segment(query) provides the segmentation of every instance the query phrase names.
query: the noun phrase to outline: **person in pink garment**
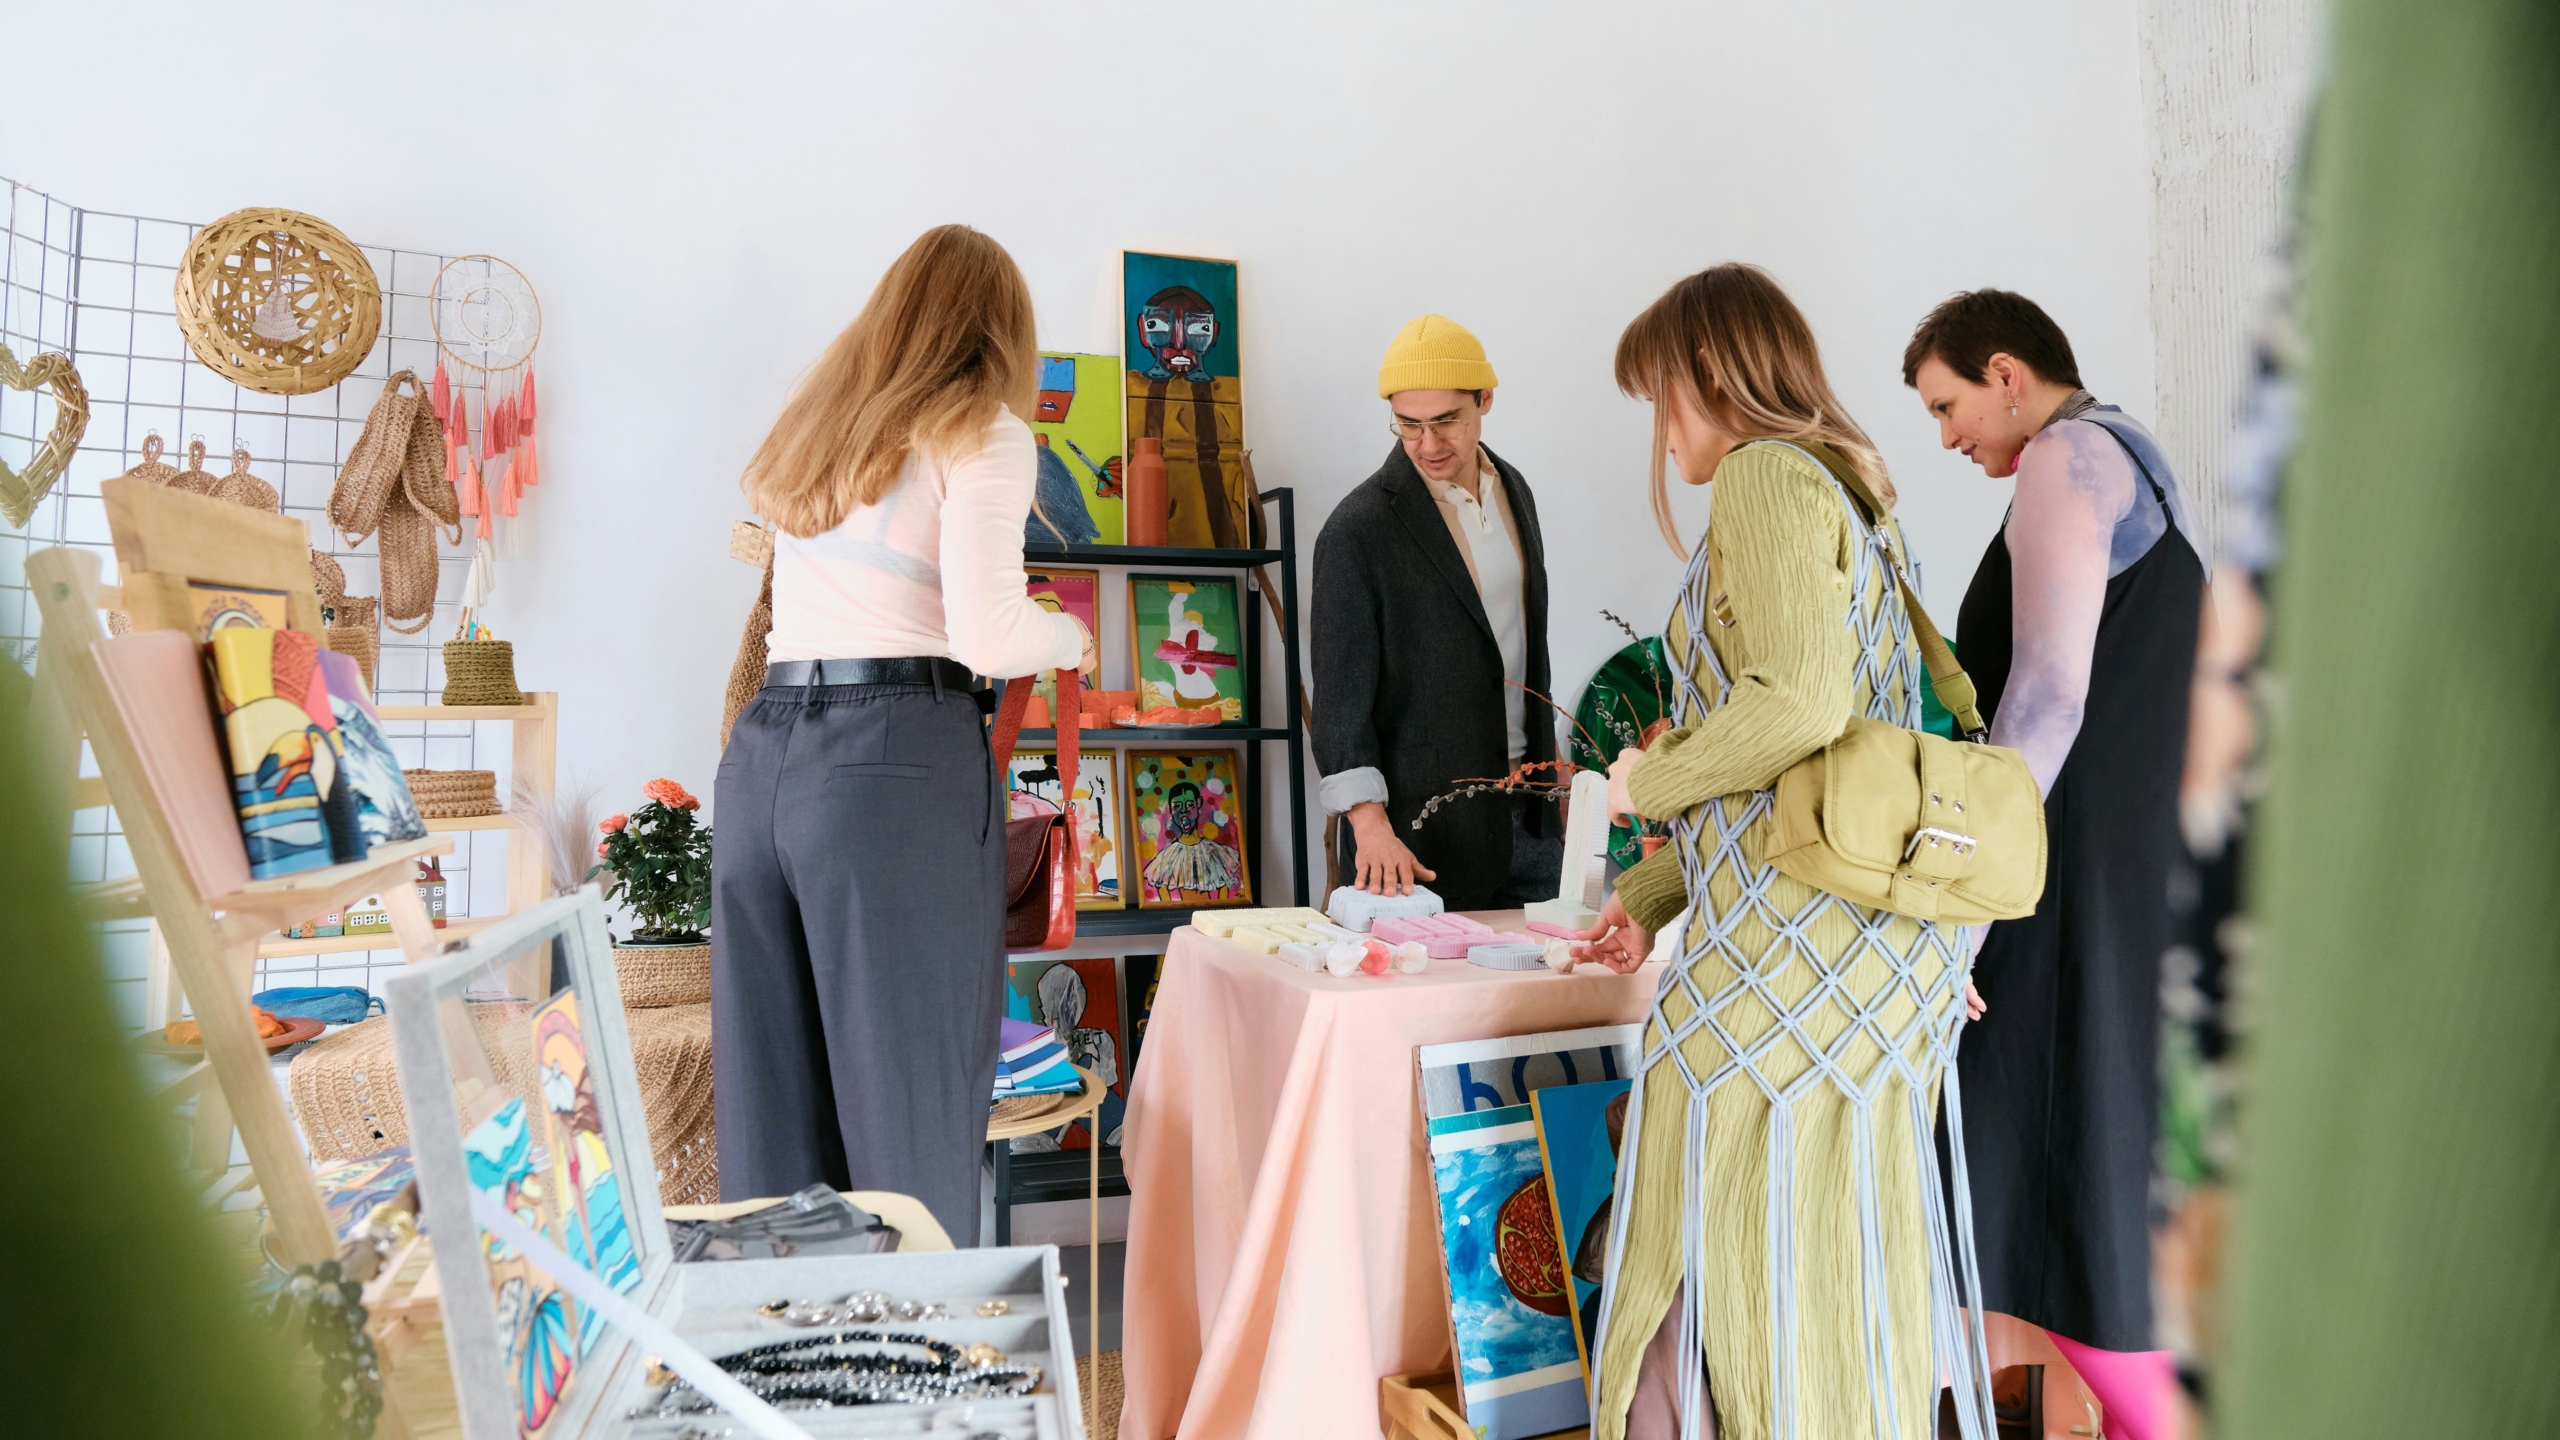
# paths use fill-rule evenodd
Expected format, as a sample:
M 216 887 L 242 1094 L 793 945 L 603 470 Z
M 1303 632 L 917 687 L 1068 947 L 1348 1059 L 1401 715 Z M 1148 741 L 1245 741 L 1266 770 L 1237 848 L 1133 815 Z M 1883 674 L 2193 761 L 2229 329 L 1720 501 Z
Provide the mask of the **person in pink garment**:
M 723 1199 L 786 1195 L 812 1184 L 915 1195 L 959 1245 L 977 1242 L 980 1150 L 1004 1004 L 1005 782 L 991 755 L 980 676 L 1011 678 L 1095 663 L 1094 638 L 1075 617 L 1045 610 L 1028 595 L 1022 538 L 1035 493 L 1036 448 L 1025 418 L 1035 406 L 1038 361 L 1029 288 L 1009 254 L 985 234 L 953 224 L 927 232 L 892 264 L 863 310 L 805 375 L 745 472 L 746 496 L 776 528 L 768 666 L 762 689 L 738 717 L 717 773 L 712 987 L 715 1105 Z

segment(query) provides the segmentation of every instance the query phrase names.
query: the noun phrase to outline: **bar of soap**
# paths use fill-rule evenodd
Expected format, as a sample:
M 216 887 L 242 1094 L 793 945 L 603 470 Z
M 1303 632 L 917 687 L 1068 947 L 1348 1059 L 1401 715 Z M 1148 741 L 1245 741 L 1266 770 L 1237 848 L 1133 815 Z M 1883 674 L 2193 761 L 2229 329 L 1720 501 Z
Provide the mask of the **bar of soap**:
M 1378 918 L 1438 915 L 1444 911 L 1442 899 L 1425 887 L 1416 884 L 1411 895 L 1381 896 L 1350 886 L 1337 888 L 1328 899 L 1326 909 L 1334 923 L 1355 931 L 1369 932 Z
M 1304 971 L 1317 972 L 1325 969 L 1326 955 L 1337 942 L 1330 940 L 1313 942 L 1291 942 L 1282 944 L 1277 951 L 1279 958 Z
M 1545 943 L 1532 941 L 1474 944 L 1466 950 L 1466 959 L 1473 965 L 1500 970 L 1533 970 L 1546 966 Z
M 1497 932 L 1468 916 L 1446 914 L 1435 916 L 1381 918 L 1372 928 L 1373 937 L 1393 943 L 1421 943 L 1433 958 L 1467 958 L 1471 947 L 1501 944 L 1535 944 L 1531 937 L 1507 932 Z
M 1240 927 L 1268 928 L 1271 924 L 1293 924 L 1322 923 L 1326 918 L 1323 912 L 1303 907 L 1243 908 L 1195 911 L 1190 924 L 1203 934 L 1224 938 Z
M 1225 938 L 1231 942 L 1264 955 L 1275 954 L 1289 938 L 1271 929 L 1250 925 L 1235 927 Z
M 1599 921 L 1599 913 L 1574 900 L 1552 899 L 1534 902 L 1524 907 L 1524 916 L 1533 932 L 1549 934 L 1586 929 Z M 1555 926 L 1556 930 L 1540 930 L 1540 926 Z

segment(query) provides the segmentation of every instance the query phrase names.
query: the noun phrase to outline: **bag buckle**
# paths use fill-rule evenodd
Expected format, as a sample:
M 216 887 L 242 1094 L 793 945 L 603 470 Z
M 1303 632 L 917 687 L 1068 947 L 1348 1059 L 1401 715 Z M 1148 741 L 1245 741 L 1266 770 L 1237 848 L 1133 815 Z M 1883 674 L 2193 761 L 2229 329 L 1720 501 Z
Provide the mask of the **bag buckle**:
M 1903 859 L 1907 863 L 1915 857 L 1924 844 L 1935 849 L 1942 844 L 1949 846 L 1959 858 L 1970 857 L 1977 843 L 1972 836 L 1932 826 L 1922 827 L 1914 832 L 1906 849 Z

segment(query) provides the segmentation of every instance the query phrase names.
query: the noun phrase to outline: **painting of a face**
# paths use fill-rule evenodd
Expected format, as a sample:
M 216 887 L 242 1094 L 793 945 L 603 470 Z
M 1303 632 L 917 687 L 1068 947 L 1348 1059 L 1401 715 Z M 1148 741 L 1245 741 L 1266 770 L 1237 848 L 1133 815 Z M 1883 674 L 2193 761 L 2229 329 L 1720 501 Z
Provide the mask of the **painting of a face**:
M 1188 834 L 1197 824 L 1201 799 L 1199 789 L 1188 782 L 1178 783 L 1168 792 L 1166 806 L 1169 834 L 1176 836 Z
M 1190 378 L 1199 373 L 1220 335 L 1220 319 L 1208 300 L 1190 287 L 1177 285 L 1164 288 L 1151 295 L 1139 313 L 1139 333 L 1158 370 L 1177 378 Z

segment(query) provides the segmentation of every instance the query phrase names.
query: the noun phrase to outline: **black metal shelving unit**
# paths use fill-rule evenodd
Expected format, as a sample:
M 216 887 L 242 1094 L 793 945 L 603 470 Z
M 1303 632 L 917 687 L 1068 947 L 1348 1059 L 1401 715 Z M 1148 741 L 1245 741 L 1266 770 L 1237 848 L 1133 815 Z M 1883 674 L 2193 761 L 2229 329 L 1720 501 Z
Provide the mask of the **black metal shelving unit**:
M 1245 838 L 1257 904 L 1276 903 L 1267 888 L 1263 836 L 1276 770 L 1263 759 L 1266 744 L 1283 746 L 1291 855 L 1291 904 L 1309 905 L 1308 822 L 1304 807 L 1306 754 L 1298 561 L 1293 491 L 1284 487 L 1262 491 L 1261 502 L 1273 509 L 1269 529 L 1277 535 L 1277 548 L 1229 549 L 1080 545 L 1025 545 L 1025 564 L 1148 571 L 1165 570 L 1229 571 L 1242 573 L 1246 717 L 1255 725 L 1112 728 L 1079 732 L 1086 747 L 1242 744 L 1243 786 L 1257 806 Z M 995 1189 L 995 1245 L 1010 1244 L 1012 1205 L 1086 1198 L 1091 1162 L 1080 1149 L 1015 1155 L 1010 1141 L 990 1143 Z M 1080 913 L 1077 939 L 1125 938 L 1137 941 L 1168 935 L 1193 917 L 1190 908 L 1141 910 L 1132 907 Z M 1278 617 L 1284 678 L 1276 726 L 1264 690 L 1263 591 L 1253 571 L 1268 564 L 1278 566 Z M 1101 1193 L 1107 1197 L 1128 1194 L 1117 1147 L 1105 1145 L 1101 1157 Z M 1055 730 L 1025 728 L 1020 737 L 1024 744 L 1055 744 Z M 1133 1072 L 1138 1055 L 1133 1033 L 1124 1065 Z M 1097 1112 L 1093 1137 L 1098 1144 L 1102 1133 Z M 1042 952 L 1025 952 L 1015 958 L 1036 960 Z

